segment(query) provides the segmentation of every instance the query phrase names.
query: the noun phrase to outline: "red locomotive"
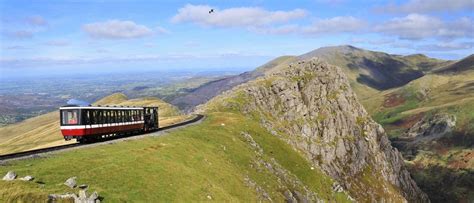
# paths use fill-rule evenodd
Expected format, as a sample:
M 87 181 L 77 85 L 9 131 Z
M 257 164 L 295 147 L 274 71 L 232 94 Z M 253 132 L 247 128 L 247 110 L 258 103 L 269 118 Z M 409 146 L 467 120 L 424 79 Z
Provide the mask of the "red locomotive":
M 84 106 L 86 107 L 71 105 L 73 106 L 68 106 L 60 107 L 60 115 L 61 131 L 65 140 L 75 139 L 79 142 L 87 142 L 111 136 L 118 136 L 152 131 L 157 130 L 159 126 L 158 117 L 158 107 L 102 107 Z

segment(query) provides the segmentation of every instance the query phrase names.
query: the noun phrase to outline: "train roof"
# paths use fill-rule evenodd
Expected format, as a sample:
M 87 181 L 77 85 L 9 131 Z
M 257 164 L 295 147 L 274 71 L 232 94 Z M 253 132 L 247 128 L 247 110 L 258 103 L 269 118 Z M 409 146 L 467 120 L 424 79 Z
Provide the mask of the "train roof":
M 117 106 L 80 106 L 71 106 L 70 105 L 66 106 L 60 107 L 60 110 L 64 110 L 79 109 L 95 109 L 112 110 L 143 110 L 143 108 L 148 108 L 146 107 L 135 107 Z M 148 107 L 151 108 L 153 107 Z

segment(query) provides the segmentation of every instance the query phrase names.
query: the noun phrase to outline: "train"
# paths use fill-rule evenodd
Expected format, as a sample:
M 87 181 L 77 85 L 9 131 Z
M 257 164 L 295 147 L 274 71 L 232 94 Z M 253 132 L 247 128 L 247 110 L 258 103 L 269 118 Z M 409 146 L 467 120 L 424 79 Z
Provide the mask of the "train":
M 69 140 L 76 139 L 77 142 L 84 143 L 91 142 L 110 137 L 123 136 L 142 133 L 151 132 L 159 129 L 159 122 L 158 107 L 146 107 L 102 106 L 86 106 L 69 105 L 60 107 L 60 126 L 61 132 L 65 140 Z

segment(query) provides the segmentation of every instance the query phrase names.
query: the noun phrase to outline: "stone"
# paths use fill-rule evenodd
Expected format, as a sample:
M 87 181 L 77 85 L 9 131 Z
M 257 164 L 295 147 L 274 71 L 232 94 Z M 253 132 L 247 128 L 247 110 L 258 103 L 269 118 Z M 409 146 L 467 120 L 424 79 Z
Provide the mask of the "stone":
M 91 200 L 95 201 L 99 199 L 99 196 L 97 192 L 95 190 L 94 194 L 93 192 L 89 198 L 89 200 Z
M 77 184 L 76 179 L 76 177 L 72 177 L 68 179 L 67 179 L 64 184 L 65 185 L 71 188 L 75 188 Z
M 81 199 L 86 199 L 87 197 L 87 191 L 85 190 L 80 190 L 79 193 L 78 197 Z
M 20 180 L 27 181 L 31 181 L 35 178 L 34 177 L 27 175 L 29 176 L 27 176 L 20 178 Z
M 84 184 L 77 186 L 81 189 L 84 189 L 88 188 L 88 185 Z
M 341 185 L 337 184 L 339 183 L 334 183 L 332 189 L 334 190 L 332 191 L 339 192 L 343 192 L 344 190 Z
M 57 200 L 64 199 L 74 200 L 76 203 L 76 201 L 78 198 L 76 194 L 68 193 L 64 194 L 52 194 L 48 195 L 48 199 L 49 201 L 47 202 L 56 202 Z
M 207 194 L 207 199 L 212 200 L 212 196 L 208 195 Z
M 4 176 L 2 180 L 9 181 L 10 181 L 14 180 L 17 176 L 17 174 L 13 171 L 8 171 L 6 175 Z

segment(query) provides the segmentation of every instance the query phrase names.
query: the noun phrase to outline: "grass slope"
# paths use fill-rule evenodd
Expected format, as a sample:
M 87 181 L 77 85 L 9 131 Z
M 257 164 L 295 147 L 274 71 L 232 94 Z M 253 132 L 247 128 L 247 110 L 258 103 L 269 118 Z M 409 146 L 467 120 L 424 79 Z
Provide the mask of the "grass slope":
M 64 140 L 60 131 L 59 120 L 59 111 L 53 112 L 38 116 L 15 124 L 0 128 L 0 154 L 5 154 L 28 150 L 61 145 L 75 142 L 73 141 L 64 141 Z M 96 105 L 112 105 L 135 106 L 159 106 L 160 122 L 162 126 L 179 122 L 187 118 L 187 116 L 181 115 L 177 108 L 156 98 L 151 97 L 127 100 L 129 99 L 123 94 L 119 93 L 105 97 L 93 104 Z
M 98 191 L 103 200 L 109 202 L 127 201 L 132 202 L 181 202 L 213 200 L 223 202 L 233 201 L 254 202 L 266 199 L 262 196 L 265 192 L 272 201 L 284 202 L 283 189 L 289 186 L 276 175 L 258 164 L 258 159 L 275 160 L 293 178 L 300 181 L 323 200 L 335 202 L 345 202 L 348 198 L 342 193 L 333 193 L 332 188 L 332 180 L 317 169 L 312 169 L 310 163 L 288 145 L 265 130 L 254 120 L 236 113 L 217 112 L 209 114 L 205 121 L 199 124 L 175 131 L 160 137 L 151 137 L 92 148 L 79 149 L 54 155 L 48 158 L 18 161 L 13 162 L 6 166 L 0 166 L 0 175 L 10 170 L 16 171 L 20 176 L 29 175 L 35 176 L 37 182 L 28 182 L 16 181 L 10 182 L 0 181 L 0 201 L 45 201 L 48 194 L 54 193 L 77 192 L 61 184 L 70 176 L 77 176 L 79 184 L 88 184 L 91 191 Z M 244 132 L 250 134 L 264 152 L 259 157 L 251 144 L 242 136 Z
M 474 140 L 474 70 L 465 70 L 460 74 L 429 74 L 413 81 L 402 87 L 384 91 L 369 98 L 361 101 L 374 119 L 382 125 L 392 139 L 396 139 L 401 136 L 418 121 L 425 117 L 430 117 L 437 114 L 447 114 L 456 116 L 456 124 L 451 135 L 443 137 L 438 140 L 422 145 L 413 159 L 407 162 L 414 179 L 423 191 L 427 192 L 432 201 L 438 202 L 455 201 L 461 202 L 474 199 L 474 192 L 472 192 L 472 181 L 474 181 L 474 152 L 473 148 Z M 444 187 L 438 187 L 442 183 L 450 182 Z M 460 67 L 455 65 L 451 67 Z

